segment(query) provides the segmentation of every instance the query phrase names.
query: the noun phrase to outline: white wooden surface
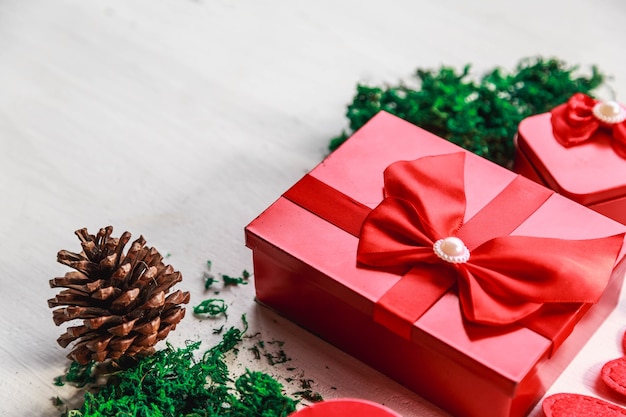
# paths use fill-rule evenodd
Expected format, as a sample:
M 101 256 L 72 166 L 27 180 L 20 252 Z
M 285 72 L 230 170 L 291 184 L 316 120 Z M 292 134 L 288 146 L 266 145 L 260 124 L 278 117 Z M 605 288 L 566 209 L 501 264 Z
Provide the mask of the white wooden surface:
M 610 83 L 618 98 L 626 102 L 626 24 L 626 4 L 621 0 L 528 0 L 524 2 L 441 0 L 437 1 L 247 0 L 1 0 L 0 9 L 0 416 L 58 416 L 49 398 L 71 399 L 72 389 L 51 384 L 66 366 L 65 352 L 54 341 L 62 330 L 54 326 L 45 300 L 54 296 L 47 280 L 68 270 L 55 262 L 58 249 L 79 250 L 73 230 L 86 226 L 92 232 L 111 223 L 117 235 L 127 229 L 162 251 L 185 278 L 179 287 L 192 292 L 192 306 L 206 297 L 201 283 L 206 260 L 213 260 L 213 271 L 235 275 L 251 266 L 251 257 L 243 242 L 243 227 L 325 155 L 328 140 L 346 127 L 344 112 L 357 82 L 392 83 L 408 78 L 417 67 L 460 66 L 470 62 L 478 73 L 499 65 L 510 70 L 520 58 L 540 54 L 579 64 L 586 72 L 593 63 L 615 78 Z M 259 331 L 264 339 L 285 340 L 284 349 L 292 359 L 288 365 L 269 367 L 240 353 L 239 363 L 271 372 L 291 390 L 297 388 L 283 379 L 297 372 L 314 381 L 313 388 L 326 398 L 359 397 L 381 402 L 407 417 L 438 417 L 446 414 L 363 364 L 253 303 L 253 285 L 221 292 L 230 304 L 228 320 L 201 321 L 189 314 L 169 340 L 180 347 L 185 340 L 216 341 L 210 330 L 222 324 L 239 325 L 239 314 L 247 313 L 252 332 Z M 607 393 L 596 383 L 598 370 L 605 361 L 622 354 L 618 342 L 626 323 L 626 300 L 616 310 L 549 392 L 577 392 L 606 397 Z

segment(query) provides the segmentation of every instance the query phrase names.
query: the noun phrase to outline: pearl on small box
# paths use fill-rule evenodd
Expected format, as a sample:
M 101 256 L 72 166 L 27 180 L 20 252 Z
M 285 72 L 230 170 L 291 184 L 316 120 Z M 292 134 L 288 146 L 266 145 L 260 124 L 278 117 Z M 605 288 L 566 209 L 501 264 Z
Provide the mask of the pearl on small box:
M 470 253 L 462 240 L 453 236 L 452 236 L 438 240 L 433 246 L 434 253 L 441 259 L 450 263 L 464 263 L 468 261 L 470 256 Z
M 626 118 L 626 112 L 622 106 L 618 103 L 614 101 L 607 101 L 603 102 L 598 102 L 593 108 L 593 113 L 596 118 L 602 122 L 608 124 L 614 124 L 623 122 Z

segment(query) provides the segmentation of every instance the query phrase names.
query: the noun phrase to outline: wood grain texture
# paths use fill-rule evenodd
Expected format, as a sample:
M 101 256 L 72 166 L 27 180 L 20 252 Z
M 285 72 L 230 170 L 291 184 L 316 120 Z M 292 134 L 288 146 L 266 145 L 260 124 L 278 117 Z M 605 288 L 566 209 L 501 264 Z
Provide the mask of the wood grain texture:
M 73 231 L 81 227 L 96 228 L 113 224 L 117 235 L 127 229 L 135 236 L 144 235 L 185 276 L 181 288 L 192 292 L 192 305 L 205 297 L 201 280 L 207 258 L 213 260 L 213 271 L 234 274 L 251 267 L 251 257 L 243 242 L 243 227 L 325 155 L 328 140 L 346 127 L 344 112 L 357 82 L 392 83 L 408 78 L 417 67 L 460 66 L 470 62 L 479 73 L 498 65 L 511 69 L 523 56 L 555 56 L 587 70 L 593 63 L 615 78 L 610 83 L 617 98 L 626 101 L 626 59 L 624 54 L 626 5 L 622 0 L 531 0 L 520 2 L 442 0 L 424 1 L 258 0 L 2 0 L 0 8 L 0 270 L 0 415 L 57 416 L 49 398 L 71 396 L 72 389 L 53 386 L 53 378 L 63 372 L 66 352 L 54 343 L 61 330 L 55 327 L 45 301 L 55 295 L 46 281 L 67 271 L 55 262 L 58 249 L 78 250 Z M 282 339 L 294 365 L 316 383 L 314 388 L 327 398 L 356 396 L 383 403 L 407 417 L 439 417 L 447 415 L 426 401 L 294 325 L 255 305 L 252 285 L 228 291 L 230 313 L 226 325 L 237 325 L 240 314 L 247 313 L 252 332 L 259 331 L 268 339 Z M 626 321 L 626 303 L 622 303 L 550 391 L 605 395 L 596 382 L 602 363 L 622 354 L 618 343 Z M 200 338 L 212 344 L 211 324 L 189 316 L 169 339 L 174 345 Z M 284 377 L 286 368 L 266 368 Z M 540 416 L 538 407 L 530 416 Z

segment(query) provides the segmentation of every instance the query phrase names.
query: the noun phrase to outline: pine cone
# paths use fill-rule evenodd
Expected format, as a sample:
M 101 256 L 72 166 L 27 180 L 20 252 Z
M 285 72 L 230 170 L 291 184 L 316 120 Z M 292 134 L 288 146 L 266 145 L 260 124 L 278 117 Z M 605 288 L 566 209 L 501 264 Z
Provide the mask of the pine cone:
M 111 238 L 113 227 L 101 228 L 96 236 L 88 234 L 85 228 L 75 232 L 81 242 L 82 251 L 78 253 L 61 250 L 56 257 L 59 262 L 76 270 L 50 280 L 50 287 L 65 287 L 55 298 L 48 300 L 49 307 L 67 306 L 53 310 L 53 320 L 57 326 L 71 320 L 82 319 L 82 325 L 70 327 L 56 340 L 63 348 L 76 341 L 68 357 L 82 365 L 93 361 L 102 362 L 108 359 L 131 358 L 154 354 L 154 345 L 165 338 L 176 326 L 184 316 L 186 310 L 181 304 L 189 303 L 190 293 L 178 291 L 168 294 L 171 287 L 182 280 L 181 274 L 162 262 L 163 258 L 155 248 L 145 246 L 146 240 L 141 236 L 133 242 L 126 256 L 123 251 L 131 236 L 129 232 L 124 232 L 120 238 Z

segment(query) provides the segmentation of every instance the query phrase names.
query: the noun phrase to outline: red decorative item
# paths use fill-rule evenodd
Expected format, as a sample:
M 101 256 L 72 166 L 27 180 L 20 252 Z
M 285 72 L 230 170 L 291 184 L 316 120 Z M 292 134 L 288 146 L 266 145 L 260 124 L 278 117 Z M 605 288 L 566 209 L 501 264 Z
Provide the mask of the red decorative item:
M 400 415 L 385 407 L 379 404 L 369 401 L 357 399 L 337 399 L 335 400 L 329 400 L 313 404 L 290 415 L 290 417 L 401 417 Z
M 546 417 L 622 417 L 626 416 L 626 409 L 605 401 L 593 397 L 577 394 L 556 394 L 548 397 L 543 401 L 542 406 L 544 413 Z
M 620 222 L 626 225 L 626 109 L 617 102 L 601 102 L 578 92 L 568 102 L 555 108 L 552 112 L 529 117 L 521 122 L 518 129 L 517 151 L 513 170 L 573 200 Z
M 606 385 L 614 391 L 622 395 L 626 396 L 626 356 L 609 361 L 605 364 L 601 371 L 601 379 Z M 622 348 L 624 353 L 626 353 L 626 332 L 622 337 Z
M 620 236 L 626 227 L 385 112 L 379 114 L 282 196 L 246 228 L 246 244 L 253 250 L 256 299 L 386 374 L 455 415 L 466 417 L 524 417 L 617 303 L 626 265 Z
M 553 109 L 551 119 L 554 136 L 561 144 L 568 147 L 577 145 L 592 139 L 594 134 L 601 128 L 609 129 L 612 139 L 611 144 L 619 155 L 626 158 L 626 111 L 618 102 L 601 102 L 581 93 L 577 93 L 572 96 L 568 102 Z
M 372 267 L 404 267 L 407 271 L 402 280 L 420 283 L 408 293 L 423 292 L 421 282 L 458 284 L 460 299 L 465 318 L 473 322 L 492 325 L 511 324 L 531 315 L 547 303 L 575 302 L 580 303 L 596 303 L 608 282 L 615 259 L 624 239 L 623 235 L 591 240 L 569 240 L 521 236 L 509 236 L 498 227 L 494 227 L 494 217 L 476 217 L 468 223 L 463 222 L 465 212 L 464 165 L 466 153 L 459 153 L 425 157 L 415 161 L 396 162 L 385 170 L 384 200 L 366 218 L 361 228 L 357 259 L 361 264 Z M 410 284 L 399 283 L 403 288 L 398 297 L 384 296 L 385 304 L 382 308 L 397 310 L 400 302 L 407 301 L 401 308 L 405 313 L 420 307 L 413 300 L 404 298 Z M 504 213 L 511 202 L 499 196 L 489 204 L 501 204 L 500 213 Z M 536 208 L 533 199 L 527 198 L 518 203 L 518 209 L 525 206 L 529 212 Z M 510 212 L 499 222 L 514 221 L 507 229 L 518 225 L 518 216 Z M 550 193 L 537 193 L 539 203 L 543 203 Z M 419 311 L 408 317 L 410 325 L 421 315 Z M 604 271 L 604 277 L 597 272 Z
M 601 378 L 606 385 L 614 391 L 622 395 L 626 395 L 626 356 L 621 358 L 615 359 L 608 362 L 602 367 L 601 374 Z

